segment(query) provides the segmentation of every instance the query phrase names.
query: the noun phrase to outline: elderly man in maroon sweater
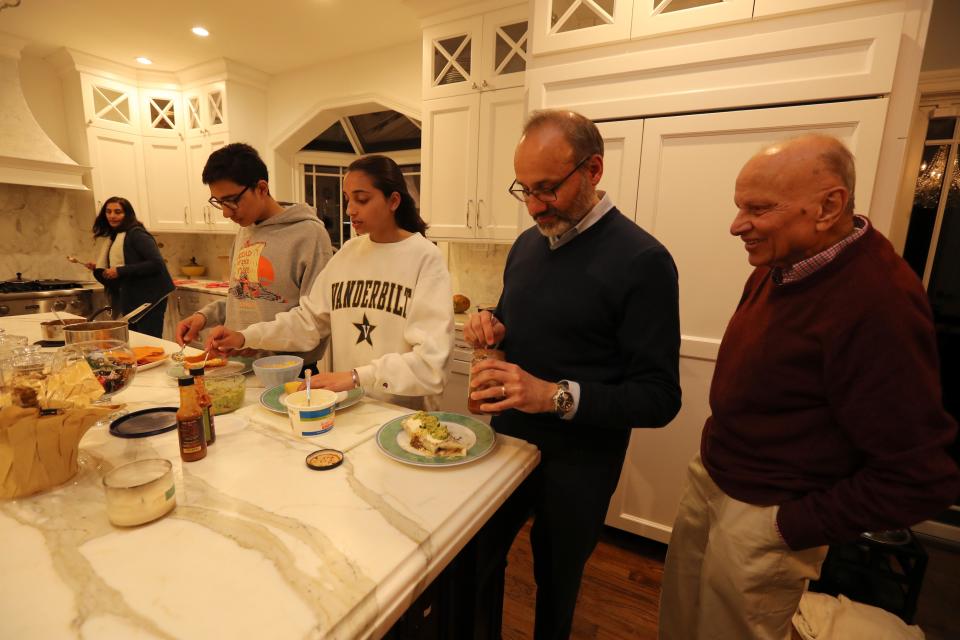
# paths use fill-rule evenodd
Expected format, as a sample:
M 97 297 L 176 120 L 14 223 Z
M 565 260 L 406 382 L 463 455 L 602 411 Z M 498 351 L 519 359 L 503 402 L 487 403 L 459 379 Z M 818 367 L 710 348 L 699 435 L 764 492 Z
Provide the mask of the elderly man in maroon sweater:
M 666 559 L 660 610 L 661 639 L 789 639 L 791 620 L 809 580 L 817 577 L 829 544 L 854 540 L 863 532 L 911 526 L 947 507 L 960 494 L 960 473 L 945 449 L 956 436 L 956 425 L 943 409 L 932 318 L 925 292 L 913 272 L 864 216 L 853 215 L 854 165 L 852 154 L 835 138 L 809 135 L 769 147 L 746 163 L 736 181 L 735 200 L 738 211 L 730 230 L 743 241 L 753 270 L 721 343 L 710 393 L 711 416 L 703 429 L 700 454 L 691 464 Z

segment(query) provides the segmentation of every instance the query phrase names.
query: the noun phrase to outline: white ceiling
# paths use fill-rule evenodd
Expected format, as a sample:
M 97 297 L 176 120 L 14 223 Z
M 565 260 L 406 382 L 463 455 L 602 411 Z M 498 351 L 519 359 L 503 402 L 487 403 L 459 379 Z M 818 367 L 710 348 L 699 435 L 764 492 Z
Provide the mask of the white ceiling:
M 29 41 L 28 52 L 42 57 L 63 46 L 138 68 L 135 58 L 142 55 L 153 60 L 152 70 L 176 71 L 218 58 L 228 58 L 273 75 L 323 61 L 417 40 L 420 33 L 419 18 L 463 3 L 467 0 L 21 0 L 21 5 L 0 10 L 0 30 Z M 189 30 L 199 24 L 209 30 L 210 37 L 197 37 Z

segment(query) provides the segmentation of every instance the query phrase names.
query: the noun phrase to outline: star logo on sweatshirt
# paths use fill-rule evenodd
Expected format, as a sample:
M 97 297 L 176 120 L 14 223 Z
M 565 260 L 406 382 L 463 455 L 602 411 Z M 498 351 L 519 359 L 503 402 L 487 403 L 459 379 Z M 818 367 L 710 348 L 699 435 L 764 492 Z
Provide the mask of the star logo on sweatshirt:
M 369 320 L 364 312 L 362 323 L 353 323 L 358 330 L 359 334 L 356 344 L 366 341 L 371 346 L 373 346 L 371 335 L 376 326 L 369 323 Z

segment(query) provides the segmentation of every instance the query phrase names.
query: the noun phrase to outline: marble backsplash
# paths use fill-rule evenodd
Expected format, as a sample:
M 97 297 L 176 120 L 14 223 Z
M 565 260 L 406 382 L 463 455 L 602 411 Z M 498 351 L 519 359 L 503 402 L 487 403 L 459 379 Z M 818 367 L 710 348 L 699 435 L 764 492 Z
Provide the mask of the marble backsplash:
M 478 305 L 491 306 L 496 304 L 502 291 L 503 281 L 503 271 L 510 245 L 490 244 L 447 243 L 445 250 L 451 275 L 453 292 L 467 296 L 471 302 L 471 311 L 475 311 Z
M 0 280 L 13 279 L 19 271 L 25 279 L 57 278 L 62 279 L 92 280 L 90 272 L 82 266 L 67 262 L 66 255 L 74 255 L 83 260 L 91 259 L 93 243 L 91 228 L 94 219 L 92 198 L 89 193 L 20 185 L 0 184 Z
M 229 256 L 234 239 L 234 234 L 196 234 L 155 232 L 154 234 L 171 274 L 174 279 L 188 278 L 180 272 L 180 266 L 189 263 L 192 258 L 196 258 L 196 262 L 206 267 L 206 273 L 201 278 L 213 280 L 226 280 L 229 276 Z
M 18 185 L 0 184 L 0 280 L 13 279 L 18 271 L 26 279 L 52 278 L 78 280 L 93 280 L 90 272 L 82 266 L 67 262 L 66 255 L 73 255 L 84 261 L 94 260 L 92 226 L 95 216 L 92 197 L 89 192 L 76 192 L 49 188 Z M 173 278 L 183 278 L 178 267 L 196 256 L 198 263 L 207 265 L 207 279 L 226 279 L 229 273 L 228 258 L 234 235 L 224 234 L 191 234 L 153 233 Z

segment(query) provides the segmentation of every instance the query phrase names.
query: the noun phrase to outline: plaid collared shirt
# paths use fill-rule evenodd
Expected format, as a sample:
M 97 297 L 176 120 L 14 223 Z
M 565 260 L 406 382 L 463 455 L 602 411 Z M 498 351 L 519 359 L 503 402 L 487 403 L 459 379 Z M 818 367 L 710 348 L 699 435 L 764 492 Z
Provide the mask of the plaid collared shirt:
M 831 262 L 840 254 L 842 250 L 863 236 L 869 228 L 869 220 L 862 215 L 854 215 L 854 231 L 842 240 L 826 249 L 785 269 L 774 268 L 772 273 L 775 284 L 786 284 L 799 281 L 811 275 Z

